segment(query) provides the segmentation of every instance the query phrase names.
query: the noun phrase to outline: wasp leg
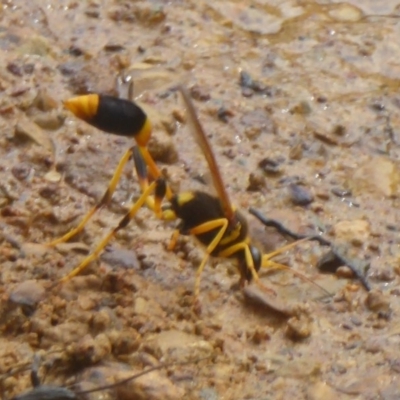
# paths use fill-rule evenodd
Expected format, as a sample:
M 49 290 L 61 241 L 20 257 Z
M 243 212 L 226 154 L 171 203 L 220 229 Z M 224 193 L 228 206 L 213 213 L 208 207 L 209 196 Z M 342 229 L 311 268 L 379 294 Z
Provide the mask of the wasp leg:
M 147 148 L 148 147 L 139 146 L 140 152 L 143 158 L 145 163 L 148 167 L 153 178 L 156 179 L 160 178 L 162 175 L 158 167 L 155 163 Z M 169 186 L 167 186 L 166 191 L 166 198 L 169 200 L 172 196 L 172 192 Z M 147 181 L 147 176 L 146 179 Z
M 249 244 L 245 241 L 234 244 L 226 249 L 217 255 L 219 256 L 224 257 L 229 257 L 241 251 L 243 251 L 245 255 L 245 260 L 247 268 L 249 269 L 252 275 L 254 282 L 258 285 L 264 290 L 269 292 L 273 295 L 277 295 L 273 289 L 269 288 L 262 284 L 260 280 L 257 272 L 255 268 L 254 263 L 249 246 Z
M 193 228 L 189 232 L 189 234 L 194 236 L 211 231 L 211 230 L 219 228 L 219 230 L 211 242 L 207 247 L 205 256 L 203 258 L 201 263 L 196 272 L 196 276 L 194 294 L 194 302 L 196 309 L 198 305 L 198 301 L 200 290 L 200 283 L 202 271 L 203 271 L 208 259 L 211 254 L 219 244 L 225 233 L 229 223 L 226 218 L 215 219 L 215 220 L 204 223 Z
M 97 246 L 93 252 L 89 255 L 73 270 L 69 274 L 62 278 L 60 280 L 58 283 L 63 283 L 69 280 L 80 273 L 94 260 L 98 257 L 105 247 L 118 231 L 126 227 L 129 223 L 134 217 L 138 211 L 144 204 L 153 191 L 163 192 L 162 186 L 165 190 L 165 182 L 162 180 L 156 180 L 149 185 L 145 192 L 142 193 L 142 194 L 135 204 L 134 203 L 128 212 L 120 221 L 116 227 L 107 234 Z
M 262 262 L 262 267 L 274 269 L 288 270 L 293 274 L 303 280 L 317 287 L 331 297 L 332 294 L 320 285 L 308 278 L 304 275 L 283 264 L 277 263 L 271 260 L 271 258 L 305 241 L 309 241 L 309 238 L 304 238 L 282 247 L 278 249 L 273 252 L 263 255 Z
M 283 264 L 277 263 L 268 259 L 264 260 L 264 258 L 263 257 L 262 266 L 263 267 L 267 267 L 267 268 L 284 270 L 289 271 L 294 275 L 307 282 L 317 287 L 322 291 L 329 296 L 333 295 L 327 290 L 317 283 L 307 277 L 301 273 Z
M 269 265 L 275 264 L 277 264 L 271 261 L 270 260 L 270 259 L 296 246 L 301 243 L 309 240 L 308 236 L 307 238 L 301 239 L 287 245 L 281 247 L 274 251 L 267 254 L 264 254 L 262 260 L 262 266 L 265 267 L 269 267 Z
M 259 281 L 259 277 L 254 265 L 253 259 L 250 251 L 249 244 L 244 241 L 235 244 L 225 249 L 225 250 L 218 254 L 218 256 L 225 258 L 227 258 L 240 251 L 243 251 L 245 255 L 246 266 L 248 267 L 251 272 L 253 280 L 255 281 Z
M 166 183 L 165 189 L 165 193 L 159 195 L 155 190 L 155 196 L 147 196 L 146 203 L 147 207 L 154 211 L 157 217 L 163 220 L 176 220 L 176 215 L 171 209 L 161 210 L 161 204 L 164 198 L 170 199 L 172 195 L 171 191 L 168 185 Z M 141 190 L 143 194 L 149 186 L 148 178 L 147 173 L 148 161 L 146 161 L 143 155 L 143 148 L 139 147 L 134 147 L 133 152 L 133 157 L 135 165 L 136 172 Z M 144 151 L 147 151 L 146 147 Z M 160 176 L 156 177 L 160 179 Z M 150 154 L 149 156 L 152 161 Z
M 99 203 L 94 206 L 85 216 L 79 224 L 79 225 L 71 230 L 61 237 L 54 240 L 46 244 L 51 247 L 61 243 L 66 242 L 72 237 L 82 231 L 84 227 L 93 215 L 100 209 L 109 203 L 119 181 L 124 167 L 132 155 L 133 153 L 133 148 L 126 151 L 122 158 L 121 158 L 107 189 Z
M 167 249 L 169 251 L 171 251 L 175 249 L 177 241 L 180 235 L 180 231 L 178 229 L 174 231 L 172 235 L 169 243 Z

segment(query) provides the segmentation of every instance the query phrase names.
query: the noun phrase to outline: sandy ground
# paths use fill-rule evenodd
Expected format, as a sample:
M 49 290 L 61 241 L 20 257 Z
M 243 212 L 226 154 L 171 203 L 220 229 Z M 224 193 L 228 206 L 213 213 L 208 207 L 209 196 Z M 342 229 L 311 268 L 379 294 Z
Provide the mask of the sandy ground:
M 400 60 L 398 6 L 396 1 L 353 0 L 348 2 L 287 0 L 219 1 L 32 1 L 2 1 L 0 17 L 0 206 L 1 240 L 0 379 L 3 398 L 9 398 L 31 387 L 28 370 L 7 374 L 13 368 L 31 365 L 35 353 L 42 356 L 40 375 L 47 384 L 67 385 L 78 380 L 85 387 L 111 382 L 162 362 L 171 366 L 109 391 L 85 395 L 91 399 L 191 399 L 214 400 L 245 399 L 398 399 L 400 391 L 399 262 L 399 106 Z M 191 238 L 182 238 L 174 252 L 165 249 L 176 224 L 158 221 L 149 209 L 142 208 L 133 222 L 113 240 L 102 256 L 83 273 L 65 284 L 52 289 L 51 285 L 74 268 L 118 221 L 141 192 L 131 164 L 127 165 L 111 204 L 95 215 L 80 234 L 68 243 L 51 248 L 44 245 L 73 228 L 103 194 L 120 158 L 133 141 L 99 132 L 63 110 L 62 101 L 74 95 L 95 92 L 122 95 L 115 76 L 132 76 L 135 96 L 155 126 L 150 149 L 175 192 L 196 189 L 213 191 L 207 166 L 187 127 L 182 100 L 168 87 L 179 81 L 188 86 L 204 127 L 208 133 L 232 202 L 245 212 L 255 238 L 268 252 L 291 241 L 272 228 L 267 229 L 246 211 L 251 206 L 299 234 L 322 234 L 372 286 L 369 294 L 345 265 L 328 274 L 321 271 L 328 264 L 320 260 L 330 249 L 312 241 L 304 242 L 277 258 L 328 291 L 332 296 L 288 271 L 261 271 L 261 280 L 278 294 L 271 305 L 286 312 L 287 316 L 246 295 L 237 285 L 239 275 L 232 260 L 210 260 L 202 277 L 200 298 L 202 309 L 200 317 L 192 311 L 195 272 L 204 252 Z

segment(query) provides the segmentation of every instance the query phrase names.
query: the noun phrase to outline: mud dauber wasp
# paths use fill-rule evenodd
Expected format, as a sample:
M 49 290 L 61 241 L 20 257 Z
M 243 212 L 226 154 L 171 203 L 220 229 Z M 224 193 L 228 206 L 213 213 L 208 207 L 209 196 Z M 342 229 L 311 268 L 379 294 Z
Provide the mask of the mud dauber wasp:
M 274 262 L 270 259 L 296 245 L 299 241 L 290 244 L 265 255 L 252 242 L 248 232 L 248 224 L 242 213 L 232 206 L 227 193 L 211 146 L 200 122 L 189 94 L 183 86 L 175 87 L 182 95 L 186 108 L 192 132 L 204 155 L 211 173 L 217 196 L 213 196 L 205 192 L 195 191 L 172 194 L 166 181 L 155 164 L 146 147 L 150 136 L 150 124 L 144 112 L 134 103 L 127 100 L 95 94 L 77 97 L 66 101 L 65 105 L 75 116 L 104 131 L 119 135 L 133 137 L 138 144 L 128 150 L 122 158 L 107 190 L 99 204 L 94 207 L 77 227 L 62 237 L 50 243 L 52 245 L 65 241 L 80 231 L 94 212 L 107 203 L 111 198 L 124 166 L 130 157 L 133 156 L 142 194 L 116 226 L 101 241 L 92 253 L 87 256 L 76 268 L 57 283 L 61 283 L 67 281 L 85 269 L 89 263 L 97 258 L 105 247 L 118 231 L 126 227 L 131 220 L 145 203 L 153 210 L 158 218 L 168 221 L 179 219 L 179 224 L 171 239 L 169 249 L 173 249 L 180 234 L 193 236 L 206 247 L 205 253 L 196 275 L 194 298 L 197 305 L 200 288 L 200 276 L 210 256 L 237 259 L 241 286 L 252 280 L 258 283 L 265 289 L 274 292 L 260 284 L 258 272 L 262 266 L 283 269 L 290 269 L 286 266 Z M 147 167 L 154 180 L 149 184 Z M 297 272 L 292 272 L 310 282 L 310 280 Z M 162 203 L 165 197 L 169 203 Z M 311 281 L 315 285 L 320 286 Z

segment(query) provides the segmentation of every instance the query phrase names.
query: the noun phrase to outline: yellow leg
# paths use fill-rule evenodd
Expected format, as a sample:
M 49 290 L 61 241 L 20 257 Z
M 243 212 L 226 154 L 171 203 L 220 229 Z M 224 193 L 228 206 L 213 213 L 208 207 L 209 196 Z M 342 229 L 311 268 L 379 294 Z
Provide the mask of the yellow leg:
M 133 158 L 135 163 L 135 167 L 142 193 L 146 191 L 149 186 L 147 172 L 147 167 L 149 167 L 151 174 L 157 178 L 161 178 L 161 174 L 147 150 L 147 148 L 138 146 L 133 149 Z M 158 193 L 156 189 L 154 197 L 149 195 L 146 200 L 146 204 L 148 208 L 154 211 L 157 217 L 163 220 L 175 220 L 177 215 L 171 210 L 161 210 L 161 204 L 164 198 L 171 199 L 172 193 L 168 185 L 166 185 L 164 192 Z
M 146 190 L 141 196 L 136 203 L 132 206 L 127 214 L 122 218 L 117 226 L 113 230 L 108 233 L 98 245 L 94 251 L 89 255 L 73 270 L 67 275 L 61 279 L 60 279 L 59 283 L 63 283 L 69 280 L 83 271 L 91 262 L 97 258 L 105 247 L 118 231 L 126 227 L 131 220 L 146 201 L 147 197 L 154 191 L 159 183 L 159 181 L 154 181 Z
M 213 252 L 220 242 L 225 233 L 228 226 L 228 221 L 226 218 L 222 218 L 211 221 L 205 223 L 195 227 L 190 230 L 189 234 L 194 236 L 202 234 L 210 231 L 214 229 L 220 228 L 216 235 L 206 249 L 206 253 L 201 263 L 196 272 L 196 276 L 194 294 L 194 300 L 197 304 L 200 291 L 200 286 L 201 276 L 202 272 L 211 253 Z
M 54 246 L 60 243 L 66 242 L 71 238 L 83 230 L 83 229 L 86 224 L 90 219 L 99 209 L 108 204 L 111 199 L 114 192 L 119 181 L 124 167 L 132 155 L 133 151 L 133 148 L 126 151 L 122 158 L 121 158 L 112 178 L 109 185 L 100 202 L 89 211 L 82 220 L 77 227 L 71 230 L 61 237 L 56 239 L 52 241 L 47 244 L 49 246 Z
M 317 287 L 328 295 L 331 296 L 332 294 L 327 290 L 301 273 L 283 264 L 277 263 L 276 263 L 268 259 L 263 257 L 262 266 L 263 267 L 282 270 L 289 271 L 294 275 L 307 282 Z M 294 243 L 297 245 L 298 241 Z
M 168 244 L 167 250 L 170 251 L 174 250 L 178 239 L 180 234 L 179 230 L 175 230 L 172 235 L 170 241 L 169 246 Z
M 267 261 L 276 256 L 296 246 L 301 243 L 309 240 L 309 238 L 304 238 L 289 244 L 281 247 L 274 251 L 267 254 L 264 254 L 262 260 L 262 265 L 263 267 L 267 267 L 268 265 Z
M 147 148 L 147 147 L 138 146 L 140 150 L 142 156 L 144 160 L 150 171 L 150 172 L 154 179 L 160 178 L 162 175 L 158 167 L 155 163 Z M 172 197 L 172 193 L 171 190 L 168 185 L 166 195 L 166 196 L 169 201 Z
M 244 241 L 233 245 L 229 247 L 220 253 L 219 252 L 218 256 L 227 258 L 240 251 L 244 251 L 245 255 L 246 266 L 250 269 L 252 276 L 254 281 L 258 282 L 259 281 L 259 277 L 254 265 L 253 258 L 252 258 L 248 243 Z

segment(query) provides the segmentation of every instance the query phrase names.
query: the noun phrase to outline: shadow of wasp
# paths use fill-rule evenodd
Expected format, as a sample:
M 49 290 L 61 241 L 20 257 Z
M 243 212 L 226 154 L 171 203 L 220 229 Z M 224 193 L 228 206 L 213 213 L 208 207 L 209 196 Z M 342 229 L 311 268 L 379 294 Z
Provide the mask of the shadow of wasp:
M 210 170 L 217 197 L 202 191 L 191 191 L 173 194 L 148 151 L 147 146 L 151 133 L 151 125 L 146 115 L 137 104 L 128 100 L 94 94 L 82 96 L 67 100 L 64 104 L 74 115 L 101 130 L 118 135 L 133 137 L 137 145 L 129 149 L 122 158 L 101 201 L 85 216 L 80 224 L 60 238 L 48 244 L 53 245 L 67 240 L 82 230 L 86 223 L 95 212 L 109 202 L 121 175 L 122 169 L 131 156 L 133 157 L 142 194 L 116 226 L 100 242 L 94 250 L 73 270 L 56 283 L 65 282 L 81 272 L 94 260 L 98 257 L 105 247 L 118 231 L 125 228 L 144 204 L 154 211 L 156 216 L 164 221 L 178 220 L 178 226 L 171 239 L 169 250 L 174 249 L 179 234 L 194 236 L 205 248 L 205 254 L 196 272 L 194 295 L 194 304 L 199 312 L 200 276 L 210 256 L 236 259 L 242 288 L 247 282 L 254 281 L 266 291 L 275 293 L 261 284 L 258 273 L 261 267 L 286 269 L 290 268 L 270 259 L 296 245 L 299 241 L 280 248 L 273 252 L 265 254 L 253 243 L 249 235 L 247 221 L 243 214 L 233 206 L 229 199 L 211 146 L 198 117 L 188 91 L 182 85 L 174 88 L 181 93 L 185 105 L 191 132 L 205 157 Z M 310 280 L 297 272 L 293 272 L 310 282 Z M 150 184 L 148 172 L 153 179 Z

